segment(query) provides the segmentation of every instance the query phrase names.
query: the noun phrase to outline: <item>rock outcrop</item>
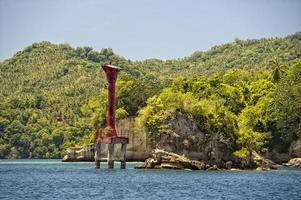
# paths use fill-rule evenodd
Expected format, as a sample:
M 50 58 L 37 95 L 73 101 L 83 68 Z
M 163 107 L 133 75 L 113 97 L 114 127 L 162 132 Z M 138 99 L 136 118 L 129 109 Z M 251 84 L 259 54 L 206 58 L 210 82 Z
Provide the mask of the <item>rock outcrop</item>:
M 155 149 L 155 148 L 164 150 L 168 152 L 172 152 L 179 155 L 183 155 L 191 160 L 202 160 L 211 165 L 216 165 L 222 169 L 224 162 L 235 159 L 233 155 L 233 147 L 234 141 L 230 141 L 229 137 L 226 137 L 222 134 L 212 133 L 214 134 L 207 135 L 199 129 L 195 122 L 193 118 L 190 114 L 180 111 L 176 111 L 168 117 L 164 119 L 159 122 L 161 127 L 164 127 L 165 131 L 155 138 L 152 142 L 152 148 Z
M 251 161 L 252 165 L 258 167 L 255 169 L 260 170 L 264 170 L 277 169 L 277 168 L 276 164 L 272 161 L 261 156 L 255 152 L 252 152 Z
M 284 163 L 283 165 L 285 166 L 292 167 L 301 167 L 301 158 L 294 158 L 290 160 L 289 159 L 288 163 Z
M 254 152 L 250 158 L 241 159 L 234 156 L 233 153 L 236 149 L 235 145 L 235 138 L 230 138 L 220 133 L 216 133 L 206 134 L 199 129 L 191 115 L 182 111 L 176 111 L 167 115 L 164 119 L 159 120 L 160 127 L 164 127 L 164 131 L 157 135 L 151 139 L 151 147 L 154 149 L 151 156 L 140 166 L 137 168 L 157 168 L 180 169 L 210 169 L 210 170 L 239 168 L 240 169 L 255 169 L 257 168 L 263 170 L 275 169 L 276 165 L 271 161 L 260 156 Z
M 147 159 L 144 163 L 135 168 L 142 169 L 175 169 L 206 170 L 216 170 L 225 169 L 229 170 L 233 168 L 233 167 L 237 168 L 241 168 L 243 169 L 248 167 L 241 163 L 245 161 L 242 158 L 241 162 L 235 164 L 231 161 L 224 162 L 220 167 L 215 164 L 213 164 L 203 161 L 195 160 L 191 160 L 185 156 L 177 154 L 160 149 L 155 149 L 152 154 L 152 157 Z M 251 165 L 258 170 L 269 170 L 277 168 L 275 164 L 271 161 L 262 157 L 256 153 L 253 153 L 251 157 Z
M 136 168 L 155 169 L 187 169 L 196 170 L 207 169 L 211 167 L 211 166 L 206 164 L 203 162 L 195 160 L 191 160 L 184 156 L 179 155 L 174 153 L 165 151 L 160 149 L 155 149 L 153 152 L 152 157 L 147 159 L 143 164 L 136 167 Z
M 65 155 L 62 160 L 64 162 L 79 162 L 88 161 L 92 161 L 94 160 L 95 148 L 94 144 L 90 144 L 83 147 L 71 147 L 66 150 Z

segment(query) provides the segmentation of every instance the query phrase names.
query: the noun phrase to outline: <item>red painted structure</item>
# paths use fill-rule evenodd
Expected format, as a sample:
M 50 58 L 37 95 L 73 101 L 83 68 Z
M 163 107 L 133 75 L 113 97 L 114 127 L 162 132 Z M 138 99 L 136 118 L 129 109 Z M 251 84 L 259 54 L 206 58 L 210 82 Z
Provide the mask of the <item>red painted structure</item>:
M 108 64 L 102 65 L 102 68 L 106 75 L 107 80 L 108 84 L 108 105 L 107 120 L 107 124 L 104 129 L 100 129 L 96 135 L 95 142 L 95 162 L 96 168 L 100 168 L 101 152 L 101 144 L 108 144 L 108 168 L 114 168 L 114 157 L 113 159 L 114 151 L 114 144 L 121 144 L 120 156 L 121 168 L 125 170 L 126 164 L 126 147 L 129 142 L 128 133 L 128 131 L 125 132 L 119 129 L 119 134 L 117 133 L 115 125 L 115 86 L 117 78 L 118 73 L 120 70 L 120 68 L 112 65 L 111 62 Z
M 117 137 L 117 134 L 115 126 L 115 86 L 117 78 L 118 73 L 120 70 L 120 68 L 115 66 L 111 65 L 111 61 L 109 64 L 102 65 L 102 69 L 103 69 L 106 75 L 107 80 L 108 84 L 108 106 L 107 121 L 107 125 L 106 129 L 111 131 L 109 132 L 111 133 L 105 135 L 108 137 L 112 137 L 110 138 Z
M 116 130 L 115 121 L 115 92 L 116 86 L 115 86 L 118 74 L 121 69 L 121 68 L 114 66 L 110 63 L 108 64 L 102 65 L 102 68 L 106 75 L 107 80 L 108 84 L 108 105 L 107 120 L 107 124 L 105 128 L 100 128 L 96 134 L 95 133 L 94 143 L 96 144 L 100 143 L 109 144 L 128 144 L 128 140 L 129 130 L 123 129 Z

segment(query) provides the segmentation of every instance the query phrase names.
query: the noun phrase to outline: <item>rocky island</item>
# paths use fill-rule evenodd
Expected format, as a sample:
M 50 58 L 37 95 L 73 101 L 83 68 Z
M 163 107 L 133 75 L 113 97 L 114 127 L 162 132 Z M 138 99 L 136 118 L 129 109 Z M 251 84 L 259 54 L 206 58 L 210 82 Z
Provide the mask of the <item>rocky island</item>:
M 138 169 L 176 169 L 207 170 L 224 170 L 247 169 L 268 170 L 277 169 L 277 164 L 266 157 L 270 155 L 269 153 L 262 157 L 257 153 L 254 150 L 249 158 L 239 158 L 232 153 L 235 151 L 224 137 L 219 137 L 215 135 L 210 138 L 201 132 L 195 123 L 192 116 L 176 110 L 173 117 L 169 117 L 162 121 L 166 131 L 162 136 L 155 139 L 151 143 L 147 137 L 147 133 L 142 130 L 139 132 L 134 132 L 133 128 L 135 121 L 131 118 L 117 120 L 117 125 L 118 129 L 128 128 L 131 131 L 129 135 L 130 139 L 129 147 L 126 152 L 128 161 L 143 161 L 144 163 L 135 167 Z M 94 161 L 94 152 L 95 148 L 93 143 L 82 148 L 71 148 L 67 149 L 65 156 L 63 160 L 67 162 L 74 161 Z M 298 166 L 299 159 L 293 159 L 284 166 Z M 107 150 L 104 146 L 103 153 L 103 158 L 106 159 Z M 293 143 L 292 149 L 296 150 L 296 143 Z M 119 149 L 117 146 L 116 153 L 117 156 Z M 285 157 L 291 157 L 288 153 Z M 180 141 L 189 141 L 184 143 Z
M 130 134 L 126 156 L 128 160 L 141 161 L 153 159 L 151 166 L 157 167 L 186 168 L 178 164 L 171 164 L 176 158 L 198 164 L 199 168 L 239 168 L 243 169 L 270 168 L 254 161 L 257 154 L 278 164 L 286 163 L 290 166 L 296 166 L 294 158 L 301 158 L 300 111 L 301 56 L 300 52 L 301 42 L 301 32 L 281 38 L 266 38 L 255 40 L 236 40 L 226 44 L 215 46 L 207 51 L 197 51 L 186 58 L 169 60 L 149 59 L 142 61 L 132 61 L 114 53 L 112 49 L 107 48 L 97 51 L 87 47 L 74 48 L 67 44 L 53 44 L 49 42 L 35 43 L 0 63 L 0 89 L 3 100 L 0 104 L 0 158 L 63 158 L 66 153 L 65 161 L 93 160 L 93 140 L 95 132 L 106 124 L 107 102 L 108 97 L 105 78 L 100 72 L 100 66 L 111 61 L 122 69 L 116 84 L 116 119 L 125 121 L 121 129 L 128 129 Z M 103 149 L 104 155 L 107 149 Z

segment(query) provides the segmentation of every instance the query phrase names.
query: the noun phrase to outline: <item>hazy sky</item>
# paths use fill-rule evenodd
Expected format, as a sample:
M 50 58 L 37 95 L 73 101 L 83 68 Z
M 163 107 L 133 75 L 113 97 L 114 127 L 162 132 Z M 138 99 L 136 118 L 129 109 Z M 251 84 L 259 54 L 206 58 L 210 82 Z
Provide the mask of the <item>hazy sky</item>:
M 69 43 L 72 47 L 83 46 L 90 46 L 97 50 L 106 47 L 112 47 L 114 52 L 127 58 L 134 59 L 159 58 L 164 59 L 188 56 L 196 50 L 206 50 L 215 45 L 232 41 L 236 38 L 245 39 L 253 39 L 265 37 L 281 37 L 301 30 L 301 0 L 222 0 L 218 1 L 212 0 L 205 1 L 197 0 L 119 0 L 9 0 L 0 0 L 0 60 L 4 60 L 34 42 L 47 41 L 54 43 Z

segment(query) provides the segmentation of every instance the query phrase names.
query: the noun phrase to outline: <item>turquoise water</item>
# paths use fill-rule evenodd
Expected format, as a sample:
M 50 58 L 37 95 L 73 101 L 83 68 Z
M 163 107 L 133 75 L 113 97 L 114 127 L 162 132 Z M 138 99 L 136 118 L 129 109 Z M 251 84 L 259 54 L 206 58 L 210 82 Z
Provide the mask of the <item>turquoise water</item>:
M 103 168 L 95 171 L 93 163 L 63 163 L 58 160 L 0 160 L 0 199 L 91 199 L 200 199 L 274 199 L 301 200 L 301 169 L 282 168 L 276 171 L 263 172 L 257 171 L 197 171 L 151 170 L 139 170 L 133 168 L 136 163 L 127 163 L 127 169 L 123 170 L 116 168 L 120 165 L 115 164 L 116 169 L 112 170 L 106 169 L 106 164 L 102 163 Z

